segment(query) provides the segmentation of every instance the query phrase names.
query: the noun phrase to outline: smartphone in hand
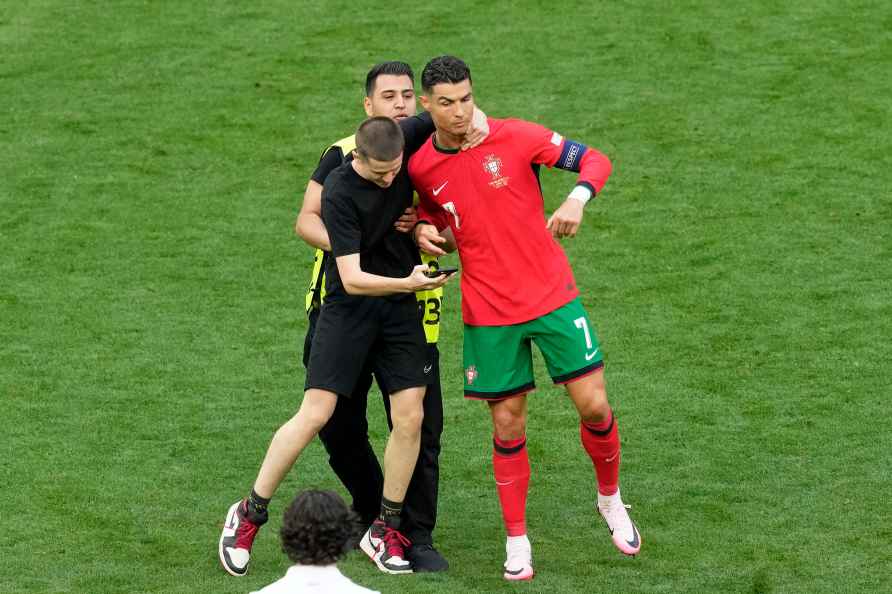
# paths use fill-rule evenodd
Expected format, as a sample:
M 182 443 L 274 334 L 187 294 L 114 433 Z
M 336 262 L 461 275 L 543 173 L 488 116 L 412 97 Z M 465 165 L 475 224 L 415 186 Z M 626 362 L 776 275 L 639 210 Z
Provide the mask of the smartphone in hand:
M 450 275 L 456 273 L 459 269 L 456 267 L 443 267 L 435 269 L 430 269 L 424 274 L 430 278 L 435 278 L 443 274 Z

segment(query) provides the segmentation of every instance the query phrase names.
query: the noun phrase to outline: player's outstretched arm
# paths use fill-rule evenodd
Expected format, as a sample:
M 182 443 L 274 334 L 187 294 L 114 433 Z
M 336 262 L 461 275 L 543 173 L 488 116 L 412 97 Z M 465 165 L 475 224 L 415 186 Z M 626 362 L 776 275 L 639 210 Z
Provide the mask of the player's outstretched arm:
M 327 251 L 331 250 L 329 235 L 322 219 L 322 185 L 313 180 L 309 180 L 295 225 L 295 231 L 305 242 L 314 247 Z
M 415 266 L 411 274 L 403 278 L 393 278 L 367 273 L 362 270 L 360 264 L 360 255 L 356 253 L 337 257 L 336 262 L 343 286 L 346 292 L 351 295 L 382 296 L 401 293 L 411 293 L 422 290 L 429 290 L 437 288 L 445 284 L 451 275 L 440 275 L 433 278 L 426 276 L 428 265 L 421 265 Z

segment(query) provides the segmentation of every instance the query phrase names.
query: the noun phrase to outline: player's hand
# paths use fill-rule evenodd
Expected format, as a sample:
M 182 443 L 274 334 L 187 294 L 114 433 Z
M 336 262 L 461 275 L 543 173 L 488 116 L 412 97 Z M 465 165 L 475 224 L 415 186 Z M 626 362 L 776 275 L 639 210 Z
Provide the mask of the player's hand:
M 474 148 L 482 143 L 489 133 L 489 126 L 486 114 L 475 106 L 471 123 L 461 145 L 461 150 L 467 150 Z
M 444 285 L 449 279 L 453 275 L 441 274 L 432 278 L 426 275 L 429 269 L 428 265 L 424 264 L 415 266 L 410 276 L 407 277 L 409 288 L 411 292 L 436 289 Z
M 439 246 L 447 243 L 447 240 L 439 234 L 436 226 L 428 224 L 422 223 L 415 226 L 414 233 L 414 239 L 417 246 L 424 252 L 434 256 L 441 256 L 447 253 Z
M 564 202 L 551 216 L 547 222 L 546 227 L 555 238 L 574 237 L 579 229 L 583 216 L 584 204 L 576 199 L 568 198 Z
M 405 210 L 403 214 L 394 224 L 395 230 L 405 233 L 411 232 L 418 220 L 416 209 L 414 207 L 410 207 Z

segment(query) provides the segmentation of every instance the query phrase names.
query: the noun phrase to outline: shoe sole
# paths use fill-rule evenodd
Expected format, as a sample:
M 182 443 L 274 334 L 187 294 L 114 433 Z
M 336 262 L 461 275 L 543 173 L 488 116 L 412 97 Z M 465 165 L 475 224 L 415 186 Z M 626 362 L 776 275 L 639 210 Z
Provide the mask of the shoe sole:
M 410 567 L 406 569 L 391 569 L 387 567 L 381 562 L 380 557 L 373 560 L 374 563 L 378 568 L 381 571 L 388 574 L 394 575 L 411 574 L 415 571 Z
M 420 566 L 413 562 L 413 573 L 436 573 L 448 571 L 449 567 L 448 563 L 443 566 L 430 567 Z
M 230 569 L 226 562 L 225 557 L 223 541 L 225 536 L 221 531 L 221 536 L 218 545 L 218 552 L 221 564 L 226 572 L 236 577 L 243 577 L 247 572 L 247 567 L 240 573 Z M 237 514 L 238 506 L 243 502 L 239 501 L 232 505 L 229 510 L 224 524 L 224 528 L 231 525 L 233 515 Z
M 515 575 L 507 573 L 503 573 L 503 578 L 508 581 L 531 581 L 536 573 L 534 571 L 531 567 L 528 574 L 522 573 Z

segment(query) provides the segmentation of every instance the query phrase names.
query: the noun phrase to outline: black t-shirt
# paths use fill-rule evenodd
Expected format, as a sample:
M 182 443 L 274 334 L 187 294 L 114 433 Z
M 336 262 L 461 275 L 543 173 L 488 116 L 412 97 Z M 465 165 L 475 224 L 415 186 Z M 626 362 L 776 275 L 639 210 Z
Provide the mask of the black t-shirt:
M 333 145 L 327 149 L 320 159 L 318 164 L 311 177 L 312 180 L 323 185 L 329 173 L 344 163 L 348 158 L 352 160 L 352 154 L 344 155 L 341 147 Z
M 360 266 L 364 272 L 399 279 L 410 274 L 414 266 L 420 262 L 419 253 L 408 234 L 396 231 L 393 225 L 406 209 L 413 205 L 413 189 L 408 173 L 408 160 L 433 132 L 433 125 L 428 113 L 399 121 L 405 136 L 405 145 L 402 168 L 387 189 L 361 177 L 354 169 L 350 160 L 339 166 L 325 176 L 322 195 L 322 218 L 328 232 L 334 258 L 329 258 L 326 264 L 326 300 L 348 298 L 340 279 L 335 258 L 356 253 L 360 253 Z M 326 160 L 324 155 L 320 167 Z M 405 297 L 398 294 L 395 298 Z

